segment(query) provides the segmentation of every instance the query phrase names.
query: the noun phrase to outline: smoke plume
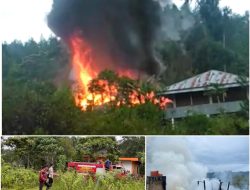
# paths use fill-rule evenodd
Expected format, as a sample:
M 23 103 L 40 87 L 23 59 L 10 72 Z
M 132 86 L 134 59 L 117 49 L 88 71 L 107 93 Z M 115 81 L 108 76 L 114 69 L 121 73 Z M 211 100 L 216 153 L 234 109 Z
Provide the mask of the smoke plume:
M 77 35 L 79 36 L 90 44 L 96 58 L 98 56 L 99 65 L 103 65 L 102 61 L 108 61 L 113 63 L 111 64 L 118 64 L 120 68 L 126 68 L 138 70 L 150 74 L 158 74 L 162 69 L 162 65 L 159 60 L 155 57 L 153 49 L 154 43 L 156 36 L 156 32 L 161 25 L 161 19 L 159 14 L 161 10 L 160 4 L 155 0 L 74 0 L 54 0 L 51 12 L 48 16 L 48 24 L 55 34 L 60 37 L 66 42 L 68 42 L 72 36 Z
M 167 190 L 195 190 L 202 189 L 202 187 L 197 185 L 197 180 L 202 180 L 206 178 L 207 168 L 198 163 L 194 161 L 194 157 L 188 149 L 186 141 L 180 138 L 168 138 L 167 142 L 162 138 L 150 138 L 147 143 L 148 147 L 147 148 L 147 175 L 149 175 L 150 171 L 157 170 L 161 173 L 167 177 Z
M 197 162 L 191 152 L 186 139 L 182 138 L 171 137 L 163 138 L 159 137 L 155 138 L 151 137 L 152 138 L 147 138 L 147 176 L 150 176 L 150 172 L 157 170 L 161 173 L 166 176 L 167 180 L 167 190 L 204 190 L 202 181 L 205 180 L 206 190 L 218 190 L 220 186 L 220 181 L 223 182 L 221 186 L 222 190 L 227 190 L 229 181 L 230 183 L 229 190 L 244 190 L 248 189 L 248 175 L 243 175 L 242 172 L 235 173 L 228 171 L 214 172 L 210 173 L 210 177 L 208 177 L 208 168 L 201 164 Z M 201 181 L 198 186 L 197 181 Z M 235 185 L 239 185 L 236 187 Z
M 184 4 L 180 9 L 175 8 L 177 7 L 165 6 L 162 10 L 160 15 L 161 25 L 161 26 L 158 31 L 158 40 L 157 38 L 159 44 L 162 41 L 166 41 L 170 40 L 175 41 L 180 41 L 181 39 L 181 35 L 184 31 L 186 33 L 195 24 L 195 20 L 193 15 L 191 12 L 188 4 Z

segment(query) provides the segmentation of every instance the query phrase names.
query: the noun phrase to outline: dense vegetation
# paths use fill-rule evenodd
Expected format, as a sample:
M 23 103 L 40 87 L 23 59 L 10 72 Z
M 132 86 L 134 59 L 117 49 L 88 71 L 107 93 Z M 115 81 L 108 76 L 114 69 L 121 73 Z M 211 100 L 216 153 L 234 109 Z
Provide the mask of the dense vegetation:
M 174 129 L 169 121 L 165 121 L 163 111 L 150 103 L 131 108 L 124 105 L 118 109 L 111 106 L 101 110 L 83 112 L 75 105 L 68 81 L 69 61 L 70 55 L 64 44 L 56 38 L 52 37 L 48 40 L 42 39 L 38 43 L 31 39 L 24 43 L 18 41 L 3 44 L 3 122 L 2 126 L 3 134 L 125 134 L 247 134 L 248 117 L 243 117 L 243 114 L 231 116 L 221 115 L 215 118 L 206 118 L 202 116 L 193 116 L 176 122 Z M 193 11 L 189 9 L 188 1 L 179 9 L 175 6 L 166 8 L 165 13 L 174 18 L 174 23 L 179 23 L 184 16 L 188 15 L 193 24 L 186 31 L 179 30 L 177 40 L 170 37 L 158 45 L 156 49 L 167 69 L 162 74 L 158 82 L 164 86 L 211 69 L 223 70 L 248 77 L 248 41 L 249 14 L 239 15 L 235 14 L 227 7 L 221 10 L 218 5 L 219 1 L 198 0 L 198 6 Z M 126 89 L 123 93 L 127 94 Z
M 38 171 L 43 166 L 51 162 L 55 163 L 55 169 L 59 176 L 55 180 L 53 187 L 53 189 L 93 189 L 98 187 L 98 189 L 144 189 L 144 182 L 143 177 L 139 177 L 128 176 L 121 179 L 118 179 L 115 172 L 111 172 L 107 175 L 103 176 L 97 176 L 94 182 L 90 177 L 90 179 L 86 179 L 74 172 L 67 171 L 65 163 L 71 161 L 84 161 L 84 157 L 89 157 L 90 161 L 95 162 L 97 157 L 108 157 L 113 163 L 117 162 L 119 157 L 137 157 L 140 159 L 141 163 L 139 170 L 142 176 L 144 175 L 145 161 L 145 142 L 144 137 L 123 137 L 120 139 L 115 139 L 115 137 L 90 137 L 86 138 L 74 137 L 12 137 L 6 138 L 5 136 L 2 140 L 2 189 L 37 189 L 38 179 Z
M 26 168 L 40 169 L 44 165 L 54 161 L 55 165 L 55 169 L 65 171 L 65 163 L 71 161 L 83 161 L 83 156 L 89 156 L 90 161 L 96 161 L 97 156 L 101 156 L 108 157 L 112 162 L 118 161 L 118 157 L 136 157 L 140 158 L 143 166 L 144 162 L 144 147 L 145 143 L 144 141 L 144 137 L 123 137 L 117 140 L 115 137 L 89 137 L 85 138 L 81 137 L 15 137 L 11 137 L 7 138 L 2 138 L 2 159 L 6 162 L 10 163 L 15 166 L 22 166 Z M 142 168 L 142 174 L 144 171 Z
M 120 179 L 116 178 L 116 174 L 111 172 L 104 176 L 98 176 L 94 179 L 90 178 L 85 178 L 80 174 L 73 172 L 59 172 L 58 174 L 59 176 L 55 178 L 52 190 L 53 189 L 56 190 L 94 190 L 92 189 L 105 190 L 107 189 L 112 190 L 125 190 L 129 189 L 134 190 L 144 190 L 144 178 L 136 179 L 130 176 Z M 9 189 L 16 190 L 22 190 L 24 189 L 29 190 L 33 190 L 38 189 L 38 172 L 33 170 L 19 167 L 13 167 L 8 164 L 4 163 L 2 166 L 2 178 L 1 189 L 5 190 Z

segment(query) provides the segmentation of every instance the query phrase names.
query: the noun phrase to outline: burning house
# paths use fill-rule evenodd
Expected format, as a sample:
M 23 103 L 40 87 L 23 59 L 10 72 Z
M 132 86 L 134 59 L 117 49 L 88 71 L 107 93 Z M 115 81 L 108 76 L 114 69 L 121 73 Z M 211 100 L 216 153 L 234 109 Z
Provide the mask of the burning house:
M 163 175 L 158 172 L 160 171 L 151 171 L 151 175 L 149 176 L 147 176 L 147 190 L 166 190 L 166 176 L 163 176 Z
M 124 76 L 134 79 L 138 79 L 142 76 L 158 75 L 163 69 L 163 65 L 155 55 L 153 45 L 156 38 L 157 29 L 160 27 L 160 19 L 159 12 L 161 8 L 158 2 L 150 0 L 144 0 L 142 4 L 140 0 L 112 0 L 108 1 L 100 0 L 76 0 L 72 1 L 64 0 L 58 1 L 54 0 L 51 12 L 48 16 L 48 25 L 54 33 L 62 39 L 67 45 L 71 54 L 71 66 L 70 79 L 72 82 L 72 90 L 76 105 L 84 111 L 90 107 L 103 105 L 109 103 L 116 104 L 117 106 L 142 104 L 148 101 L 163 107 L 171 101 L 163 97 L 159 98 L 152 93 L 143 94 L 136 88 L 132 90 L 127 97 L 121 97 L 119 91 L 120 87 L 118 83 L 113 83 L 104 79 L 92 81 L 104 70 L 111 70 L 115 72 L 120 76 Z M 95 88 L 89 86 L 91 82 Z
M 182 118 L 194 113 L 198 113 L 208 115 L 206 116 L 222 113 L 230 113 L 239 112 L 241 109 L 241 105 L 243 101 L 248 99 L 248 79 L 246 79 L 246 82 L 243 82 L 240 76 L 233 74 L 215 70 L 211 70 L 169 86 L 160 94 L 170 98 L 173 102 L 173 104 L 168 106 L 168 108 L 166 111 L 166 118 Z

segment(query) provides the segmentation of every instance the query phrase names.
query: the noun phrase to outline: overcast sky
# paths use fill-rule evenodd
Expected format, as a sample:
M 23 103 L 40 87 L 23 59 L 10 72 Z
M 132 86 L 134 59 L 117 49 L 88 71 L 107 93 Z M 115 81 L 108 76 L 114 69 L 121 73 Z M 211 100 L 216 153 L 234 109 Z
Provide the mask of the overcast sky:
M 179 139 L 184 139 L 189 150 L 193 156 L 195 161 L 198 162 L 206 167 L 211 171 L 230 171 L 228 170 L 237 171 L 248 171 L 249 165 L 248 167 L 249 156 L 248 152 L 249 148 L 248 141 L 248 137 L 246 136 L 193 136 L 189 137 L 160 137 L 164 143 L 172 142 L 173 138 L 177 143 Z M 149 147 L 153 149 L 156 149 L 156 147 Z M 163 142 L 160 146 L 164 146 Z M 146 141 L 149 142 L 151 141 Z
M 16 39 L 23 41 L 26 41 L 32 37 L 38 42 L 42 34 L 47 39 L 52 33 L 47 26 L 46 19 L 46 15 L 50 12 L 52 4 L 52 0 L 1 0 L 0 13 L 0 18 L 1 28 L 0 37 L 1 41 L 5 41 L 10 42 Z
M 26 41 L 32 37 L 38 42 L 42 34 L 46 38 L 53 34 L 47 26 L 46 21 L 46 16 L 49 12 L 51 8 L 52 4 L 52 0 L 1 0 L 0 13 L 0 21 L 1 25 L 0 40 L 10 42 L 16 39 L 23 41 Z M 234 12 L 241 13 L 239 14 L 244 14 L 245 10 L 249 10 L 249 5 L 248 1 L 244 0 L 221 0 L 221 6 L 228 6 L 232 8 Z M 184 0 L 173 0 L 178 5 L 182 4 Z

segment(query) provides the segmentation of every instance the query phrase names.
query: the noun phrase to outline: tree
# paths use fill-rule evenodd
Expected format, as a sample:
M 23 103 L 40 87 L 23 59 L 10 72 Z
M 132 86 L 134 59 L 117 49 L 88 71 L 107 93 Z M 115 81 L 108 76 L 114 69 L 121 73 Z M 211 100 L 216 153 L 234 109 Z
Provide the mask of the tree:
M 194 56 L 194 62 L 193 64 L 195 72 L 198 73 L 204 72 L 211 69 L 214 69 L 222 71 L 229 71 L 232 69 L 232 65 L 236 62 L 237 62 L 237 59 L 235 54 L 229 50 L 223 48 L 222 44 L 216 42 L 210 41 L 204 41 L 200 43 L 200 44 L 195 51 L 196 51 L 195 55 Z
M 63 153 L 63 147 L 59 145 L 58 139 L 49 137 L 39 137 L 35 139 L 36 142 L 36 146 L 35 150 L 38 154 L 37 157 L 40 161 L 45 163 L 46 164 L 50 163 L 50 162 L 54 163 L 57 159 L 58 156 Z
M 219 0 L 198 0 L 199 10 L 202 20 L 204 23 L 206 27 L 206 28 L 209 32 L 210 36 L 216 41 L 218 41 L 222 42 L 223 35 L 222 34 L 222 15 L 218 5 L 219 5 Z
M 136 157 L 140 155 L 138 154 L 145 152 L 145 138 L 143 137 L 123 137 L 119 145 L 120 155 L 124 157 Z
M 91 160 L 96 160 L 97 157 L 102 156 L 109 158 L 109 159 L 114 161 L 118 160 L 118 155 L 119 153 L 116 141 L 114 137 L 95 137 L 91 138 L 86 138 L 83 143 L 78 143 L 76 149 L 77 149 L 78 159 L 81 161 L 84 155 L 90 156 Z
M 11 148 L 12 149 L 15 156 L 13 161 L 17 161 L 17 165 L 24 165 L 25 167 L 25 168 L 33 166 L 32 157 L 34 154 L 35 142 L 33 138 L 25 137 L 24 138 L 20 137 L 12 137 L 14 138 L 10 138 L 4 139 L 3 144 L 5 146 L 7 146 Z M 4 157 L 7 159 L 9 159 L 9 157 Z M 7 154 L 6 156 L 8 156 Z
M 58 135 L 65 134 L 99 134 L 161 134 L 178 133 L 167 129 L 172 127 L 169 123 L 163 123 L 164 113 L 149 101 L 145 105 L 132 106 L 129 96 L 132 92 L 142 102 L 140 94 L 144 94 L 151 90 L 156 91 L 165 86 L 178 82 L 183 79 L 211 69 L 223 70 L 234 74 L 249 76 L 249 11 L 242 15 L 234 14 L 229 7 L 219 8 L 219 0 L 198 0 L 198 7 L 191 11 L 188 5 L 190 1 L 186 0 L 184 4 L 179 10 L 177 6 L 166 7 L 163 14 L 168 16 L 168 22 L 162 22 L 162 26 L 167 23 L 167 39 L 155 41 L 154 47 L 155 53 L 161 57 L 164 65 L 167 69 L 159 77 L 159 81 L 149 84 L 126 77 L 120 77 L 112 71 L 103 71 L 92 82 L 89 87 L 90 91 L 102 92 L 106 89 L 98 84 L 98 79 L 109 81 L 107 86 L 110 92 L 112 85 L 117 85 L 116 101 L 107 104 L 98 110 L 88 109 L 84 113 L 76 106 L 68 77 L 70 66 L 70 55 L 69 50 L 62 41 L 54 37 L 47 39 L 41 38 L 40 42 L 35 42 L 32 38 L 26 42 L 16 41 L 3 44 L 3 120 L 2 127 L 4 135 L 29 134 L 54 134 Z M 146 26 L 141 13 L 132 11 L 136 18 L 143 20 L 141 24 Z M 246 120 L 248 102 L 242 105 L 245 114 L 239 115 Z M 148 21 L 153 22 L 155 26 L 159 26 L 160 22 L 154 22 L 156 17 L 153 12 L 148 12 L 153 15 Z M 238 127 L 234 133 L 244 133 Z M 118 101 L 123 102 L 119 109 L 117 105 Z M 131 4 L 139 5 L 141 1 L 136 1 Z M 149 32 L 142 36 L 142 38 L 148 37 Z M 183 26 L 183 23 L 189 24 L 188 28 Z M 156 11 L 158 5 L 154 3 Z M 146 39 L 144 43 L 148 48 Z
M 161 56 L 164 63 L 167 69 L 161 77 L 161 82 L 165 83 L 164 84 L 164 85 L 168 85 L 172 84 L 177 81 L 179 81 L 191 76 L 192 74 L 192 63 L 191 59 L 188 54 L 187 55 L 183 49 L 183 44 L 179 42 L 173 41 L 167 41 L 157 48 L 157 50 Z M 182 75 L 178 74 L 182 72 Z M 192 45 L 193 47 L 193 43 L 192 41 Z
M 58 139 L 58 143 L 61 144 L 59 145 L 63 147 L 63 151 L 67 159 L 68 158 L 70 160 L 74 160 L 74 159 L 76 156 L 76 151 L 74 145 L 74 140 L 72 138 L 68 138 L 63 137 L 59 138 Z

